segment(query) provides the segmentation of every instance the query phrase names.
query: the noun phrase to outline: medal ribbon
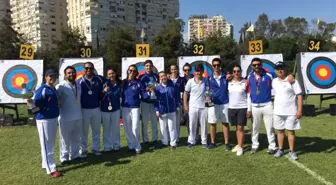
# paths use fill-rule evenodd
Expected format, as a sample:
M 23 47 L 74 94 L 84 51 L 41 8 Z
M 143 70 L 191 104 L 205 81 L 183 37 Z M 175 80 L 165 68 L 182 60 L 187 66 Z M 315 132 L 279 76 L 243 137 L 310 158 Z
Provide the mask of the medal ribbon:
M 75 101 L 77 101 L 77 93 L 78 95 L 77 90 L 77 88 L 76 81 L 73 85 L 75 86 L 75 91 L 72 86 L 71 88 L 72 92 L 73 92 L 75 97 Z M 72 83 L 68 81 L 71 86 Z
M 254 74 L 256 81 L 257 91 L 261 90 L 260 89 L 260 87 L 261 75 L 257 80 L 257 76 Z
M 93 80 L 91 83 L 91 87 L 89 87 L 89 86 L 86 82 L 85 78 L 82 76 L 82 79 L 86 85 L 89 90 L 89 91 L 93 91 L 92 90 L 94 84 Z

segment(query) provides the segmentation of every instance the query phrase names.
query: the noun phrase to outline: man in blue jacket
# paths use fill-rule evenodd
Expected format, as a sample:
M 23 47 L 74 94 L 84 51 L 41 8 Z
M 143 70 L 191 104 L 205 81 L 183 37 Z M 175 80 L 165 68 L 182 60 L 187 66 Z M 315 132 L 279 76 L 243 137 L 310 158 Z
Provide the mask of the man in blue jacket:
M 221 61 L 219 58 L 215 58 L 212 60 L 212 64 L 214 72 L 213 76 L 209 76 L 209 87 L 212 92 L 211 101 L 216 105 L 208 108 L 208 121 L 210 125 L 210 129 L 211 143 L 209 146 L 210 149 L 216 146 L 215 142 L 216 132 L 216 123 L 220 122 L 222 123 L 223 131 L 225 146 L 225 150 L 228 151 L 230 150 L 229 140 L 228 107 L 229 100 L 228 95 L 228 84 L 226 78 L 226 73 L 221 71 Z
M 149 89 L 150 83 L 159 83 L 157 74 L 153 72 L 153 64 L 151 60 L 145 60 L 144 64 L 146 71 L 143 75 L 139 76 L 139 80 L 141 85 L 142 100 L 141 104 L 142 126 L 142 130 L 143 142 L 147 144 L 149 140 L 147 126 L 149 121 L 151 121 L 152 129 L 152 141 L 155 146 L 158 137 L 157 119 L 154 108 L 154 104 L 156 100 L 153 96 L 154 94 L 150 93 L 150 87 Z
M 180 92 L 174 86 L 173 82 L 167 78 L 167 75 L 163 72 L 159 72 L 159 76 L 161 84 L 158 85 L 155 90 L 155 93 L 157 97 L 157 100 L 155 104 L 155 109 L 157 117 L 159 118 L 161 135 L 161 141 L 163 146 L 168 146 L 168 132 L 169 134 L 171 150 L 175 150 L 176 148 L 177 135 L 176 128 L 176 111 L 180 104 Z M 167 129 L 168 126 L 168 130 Z

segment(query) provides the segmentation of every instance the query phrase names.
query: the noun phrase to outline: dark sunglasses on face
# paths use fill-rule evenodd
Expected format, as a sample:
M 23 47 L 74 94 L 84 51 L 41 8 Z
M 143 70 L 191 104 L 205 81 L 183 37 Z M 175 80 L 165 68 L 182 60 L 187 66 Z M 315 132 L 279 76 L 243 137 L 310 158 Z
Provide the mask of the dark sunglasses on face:
M 189 71 L 190 71 L 190 69 L 185 69 L 182 71 L 186 71 L 184 72 Z
M 135 72 L 137 71 L 135 70 L 129 70 L 130 73 Z
M 233 70 L 233 73 L 240 73 L 242 71 L 238 70 Z
M 218 64 L 214 64 L 213 67 L 220 67 L 220 65 Z
M 95 68 L 91 67 L 85 67 L 85 70 L 93 70 Z
M 258 67 L 262 65 L 260 64 L 252 64 L 253 67 L 257 67 L 258 65 Z

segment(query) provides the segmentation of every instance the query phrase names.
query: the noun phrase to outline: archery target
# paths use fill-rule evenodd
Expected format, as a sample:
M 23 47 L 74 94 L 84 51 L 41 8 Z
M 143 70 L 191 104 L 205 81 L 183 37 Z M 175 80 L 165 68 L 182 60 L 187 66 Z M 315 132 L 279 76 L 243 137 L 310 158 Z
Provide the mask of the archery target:
M 262 66 L 264 70 L 272 74 L 273 78 L 274 77 L 276 76 L 275 69 L 275 64 L 280 61 L 284 61 L 283 60 L 282 54 L 264 54 L 262 55 L 241 55 L 241 61 L 240 59 L 242 70 L 242 75 L 243 77 L 248 76 L 252 70 L 253 70 L 251 65 L 251 60 L 256 57 L 261 59 L 262 61 Z
M 189 63 L 191 66 L 191 74 L 194 74 L 196 66 L 200 64 L 203 64 L 204 70 L 203 77 L 208 77 L 213 75 L 212 60 L 215 58 L 220 58 L 219 54 L 214 56 L 184 56 L 179 57 L 179 70 L 180 76 L 184 76 L 183 66 L 187 63 Z
M 307 94 L 325 94 L 336 93 L 336 56 L 336 52 L 330 52 L 328 53 L 300 53 L 300 59 L 298 63 L 300 65 L 301 71 L 300 75 L 301 75 L 304 85 L 305 90 Z
M 104 65 L 103 58 L 61 58 L 59 64 L 59 69 L 60 79 L 65 79 L 64 73 L 64 69 L 68 66 L 73 66 L 76 70 L 76 80 L 80 78 L 84 75 L 84 66 L 85 62 L 91 62 L 93 63 L 95 68 L 94 72 L 96 75 L 100 75 L 103 76 L 104 74 Z
M 162 57 L 158 57 L 140 58 L 131 57 L 129 58 L 122 58 L 122 79 L 128 78 L 127 77 L 127 71 L 129 66 L 133 64 L 137 66 L 137 69 L 139 73 L 138 76 L 145 73 L 145 71 L 144 62 L 147 60 L 151 60 L 153 63 L 153 72 L 156 73 L 161 72 L 159 71 L 164 71 L 164 58 Z
M 42 83 L 43 79 L 43 60 L 4 60 L 0 61 L 2 65 L 0 70 L 1 74 L 0 103 L 25 103 L 26 100 L 19 97 L 22 91 L 22 83 L 26 84 L 27 89 L 35 90 L 37 85 Z

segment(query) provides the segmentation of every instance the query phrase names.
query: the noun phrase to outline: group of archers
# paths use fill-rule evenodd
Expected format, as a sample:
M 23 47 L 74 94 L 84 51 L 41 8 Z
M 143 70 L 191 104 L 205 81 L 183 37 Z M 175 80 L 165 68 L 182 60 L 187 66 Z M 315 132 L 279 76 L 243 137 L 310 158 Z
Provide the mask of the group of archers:
M 119 121 L 121 115 L 129 152 L 141 153 L 143 147 L 155 147 L 159 149 L 169 147 L 173 151 L 177 149 L 177 145 L 184 145 L 180 142 L 180 125 L 181 115 L 188 115 L 188 136 L 187 147 L 192 149 L 200 138 L 202 147 L 208 149 L 216 148 L 216 123 L 222 124 L 224 139 L 224 150 L 236 152 L 237 157 L 243 155 L 244 131 L 248 118 L 252 116 L 252 154 L 258 151 L 259 144 L 258 139 L 260 126 L 263 119 L 266 130 L 268 142 L 268 153 L 280 158 L 284 153 L 285 129 L 288 132 L 289 157 L 294 160 L 299 159 L 294 151 L 295 131 L 301 128 L 299 120 L 302 115 L 302 94 L 299 83 L 295 79 L 293 74 L 288 74 L 285 63 L 281 62 L 276 63 L 276 77 L 262 69 L 262 60 L 258 58 L 252 59 L 251 64 L 253 70 L 246 78 L 242 78 L 242 70 L 240 66 L 235 64 L 230 72 L 222 72 L 220 59 L 216 58 L 212 60 L 213 75 L 207 78 L 203 77 L 204 70 L 203 65 L 196 66 L 194 74 L 191 74 L 191 65 L 187 63 L 183 66 L 184 76 L 179 77 L 177 65 L 171 65 L 169 74 L 164 72 L 154 73 L 152 60 L 147 60 L 144 64 L 146 72 L 138 77 L 138 71 L 136 65 L 130 65 L 127 70 L 127 78 L 120 81 L 115 69 L 107 69 L 105 78 L 94 74 L 94 65 L 90 62 L 84 63 L 85 75 L 76 80 L 76 70 L 71 65 L 65 68 L 64 73 L 66 80 L 62 81 L 55 87 L 53 85 L 59 75 L 52 70 L 47 70 L 44 76 L 45 82 L 36 91 L 33 99 L 28 101 L 34 102 L 40 109 L 35 115 L 40 140 L 42 157 L 42 167 L 53 177 L 58 177 L 62 174 L 57 170 L 54 158 L 54 146 L 57 128 L 59 124 L 60 144 L 60 157 L 61 165 L 67 165 L 77 161 L 85 162 L 88 152 L 88 132 L 91 125 L 92 137 L 92 154 L 96 156 L 102 155 L 100 147 L 101 123 L 103 126 L 103 152 L 118 152 L 120 148 L 120 128 Z M 229 123 L 236 129 L 237 144 L 231 150 L 229 135 Z M 150 122 L 152 133 L 151 144 L 148 136 L 147 127 Z M 160 142 L 158 138 L 157 120 L 159 120 L 160 130 Z M 210 143 L 207 139 L 208 135 L 207 122 L 210 126 Z M 276 146 L 274 129 L 277 130 L 278 147 Z M 141 120 L 142 144 L 140 137 L 140 118 Z M 274 94 L 274 107 L 272 101 L 272 90 Z M 200 137 L 197 136 L 200 129 Z

